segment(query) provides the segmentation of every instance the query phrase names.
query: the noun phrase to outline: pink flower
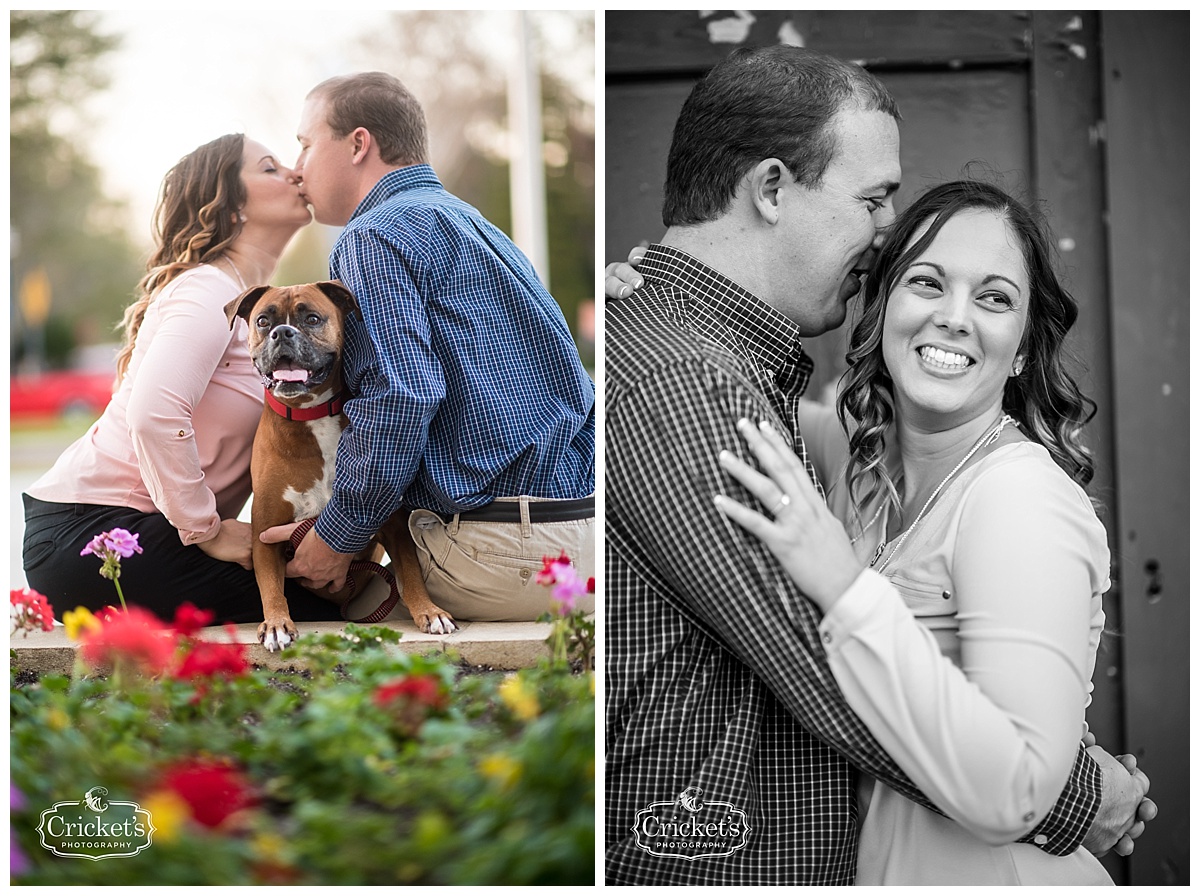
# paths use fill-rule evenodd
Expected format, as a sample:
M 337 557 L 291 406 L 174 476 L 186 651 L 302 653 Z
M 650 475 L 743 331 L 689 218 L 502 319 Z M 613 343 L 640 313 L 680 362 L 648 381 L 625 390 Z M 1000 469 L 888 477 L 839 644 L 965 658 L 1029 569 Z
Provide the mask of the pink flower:
M 118 579 L 121 573 L 121 559 L 130 557 L 137 553 L 143 553 L 138 543 L 138 535 L 118 527 L 95 536 L 81 552 L 80 557 L 92 553 L 103 561 L 98 574 L 113 581 L 122 607 L 127 607 Z
M 91 553 L 102 559 L 106 559 L 110 553 L 115 554 L 122 558 L 132 557 L 136 553 L 142 553 L 142 549 L 138 543 L 139 535 L 120 528 L 116 528 L 96 536 L 81 552 L 81 556 Z
M 26 802 L 23 794 L 10 781 L 10 878 L 19 876 L 28 872 L 32 865 L 17 842 L 16 829 L 12 824 L 11 817 L 13 812 L 18 812 L 25 808 Z
M 12 622 L 12 632 L 23 631 L 52 630 L 54 621 L 53 612 L 45 596 L 29 588 L 10 590 L 10 618 Z
M 585 595 L 594 591 L 594 578 L 589 578 L 586 583 L 582 581 L 567 555 L 563 553 L 557 558 L 543 557 L 543 570 L 537 574 L 536 579 L 539 584 L 552 585 L 552 606 L 560 616 L 565 616 L 574 611 L 577 600 Z

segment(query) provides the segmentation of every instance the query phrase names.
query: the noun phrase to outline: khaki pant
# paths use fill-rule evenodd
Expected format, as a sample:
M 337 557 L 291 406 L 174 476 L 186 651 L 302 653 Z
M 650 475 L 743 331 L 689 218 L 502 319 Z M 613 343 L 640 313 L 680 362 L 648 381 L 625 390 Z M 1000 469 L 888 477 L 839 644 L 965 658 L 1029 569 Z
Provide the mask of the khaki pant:
M 529 523 L 526 511 L 521 522 L 461 521 L 457 516 L 448 522 L 429 510 L 415 510 L 408 522 L 431 599 L 456 619 L 467 621 L 532 621 L 551 608 L 551 588 L 535 581 L 546 556 L 555 558 L 565 552 L 573 562 L 583 582 L 595 575 L 595 518 L 569 521 Z M 590 614 L 595 610 L 594 593 L 578 600 L 576 607 Z M 496 501 L 519 503 L 524 507 L 543 498 L 501 498 Z

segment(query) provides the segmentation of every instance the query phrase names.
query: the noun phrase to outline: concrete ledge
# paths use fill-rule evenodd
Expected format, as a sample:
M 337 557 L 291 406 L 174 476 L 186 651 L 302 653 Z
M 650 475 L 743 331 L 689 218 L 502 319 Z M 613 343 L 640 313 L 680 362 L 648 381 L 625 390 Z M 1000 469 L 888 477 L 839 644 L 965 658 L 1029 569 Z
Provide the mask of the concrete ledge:
M 449 635 L 433 635 L 420 632 L 411 620 L 389 620 L 380 624 L 402 632 L 404 636 L 395 647 L 409 653 L 447 652 L 469 664 L 511 670 L 530 667 L 549 652 L 545 643 L 550 631 L 550 624 L 532 622 L 512 623 L 460 622 L 459 630 Z M 13 664 L 17 669 L 40 673 L 71 673 L 75 657 L 75 644 L 67 639 L 63 628 L 57 625 L 53 631 L 29 633 L 25 638 L 17 635 L 10 638 L 10 646 L 16 654 Z M 235 627 L 234 641 L 248 645 L 247 658 L 255 665 L 274 669 L 287 668 L 292 664 L 265 650 L 257 641 L 257 624 L 243 624 Z M 344 631 L 344 623 L 333 622 L 297 622 L 301 635 Z M 209 627 L 200 633 L 201 639 L 226 642 L 229 637 L 224 627 Z

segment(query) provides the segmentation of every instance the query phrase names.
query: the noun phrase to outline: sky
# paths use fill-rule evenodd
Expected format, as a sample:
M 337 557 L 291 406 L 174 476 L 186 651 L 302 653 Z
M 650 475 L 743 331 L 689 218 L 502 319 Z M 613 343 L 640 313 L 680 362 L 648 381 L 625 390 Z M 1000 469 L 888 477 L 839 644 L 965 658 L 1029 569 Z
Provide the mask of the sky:
M 390 12 L 349 9 L 337 12 L 213 11 L 209 14 L 161 9 L 148 14 L 144 11 L 99 11 L 100 30 L 123 35 L 122 47 L 109 55 L 110 88 L 92 98 L 86 109 L 90 124 L 80 137 L 101 169 L 109 194 L 130 202 L 130 228 L 135 237 L 149 240 L 151 215 L 163 174 L 185 153 L 222 134 L 240 131 L 268 146 L 286 165 L 294 162 L 298 147 L 294 135 L 306 92 L 326 77 L 363 69 L 355 57 L 355 37 L 380 29 Z M 474 20 L 500 56 L 509 58 L 515 45 L 513 12 L 478 11 Z M 590 64 L 579 71 L 581 89 L 594 91 L 594 69 Z

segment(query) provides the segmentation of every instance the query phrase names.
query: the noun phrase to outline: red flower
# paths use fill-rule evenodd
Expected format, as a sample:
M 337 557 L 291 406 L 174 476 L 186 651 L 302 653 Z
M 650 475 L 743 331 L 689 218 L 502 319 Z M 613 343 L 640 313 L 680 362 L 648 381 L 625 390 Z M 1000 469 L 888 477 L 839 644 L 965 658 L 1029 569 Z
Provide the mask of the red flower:
M 163 625 L 153 613 L 131 605 L 126 611 L 104 613 L 102 624 L 98 629 L 80 634 L 81 650 L 84 661 L 93 666 L 111 665 L 116 666 L 131 662 L 145 673 L 155 675 L 165 671 L 170 665 L 174 654 L 175 644 L 171 629 Z
M 432 675 L 423 674 L 407 676 L 379 686 L 372 695 L 373 702 L 391 715 L 395 729 L 404 736 L 416 736 L 424 722 L 432 713 L 446 709 L 447 697 L 438 678 Z
M 587 581 L 586 586 L 587 593 L 591 594 L 595 594 L 595 577 L 589 577 Z
M 30 588 L 10 590 L 10 617 L 14 632 L 19 630 L 34 631 L 39 630 L 52 631 L 54 621 L 53 612 L 45 596 Z
M 176 763 L 165 770 L 162 777 L 162 786 L 173 791 L 187 803 L 195 820 L 206 827 L 215 828 L 236 812 L 256 804 L 256 799 L 248 781 L 231 762 L 224 760 L 188 759 Z
M 197 632 L 211 623 L 214 617 L 213 611 L 197 609 L 190 601 L 177 607 L 173 625 L 175 632 L 184 637 L 192 637 Z
M 243 674 L 249 670 L 245 645 L 236 643 L 222 643 L 203 641 L 197 641 L 193 643 L 174 674 L 176 678 L 191 680 L 221 676 L 233 678 Z

